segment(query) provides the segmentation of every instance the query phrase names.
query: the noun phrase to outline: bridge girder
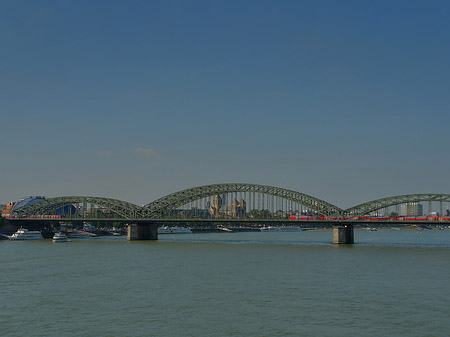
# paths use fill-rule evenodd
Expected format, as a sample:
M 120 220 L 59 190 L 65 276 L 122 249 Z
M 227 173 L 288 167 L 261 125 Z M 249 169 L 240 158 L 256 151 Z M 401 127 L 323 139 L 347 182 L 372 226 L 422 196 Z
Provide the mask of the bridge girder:
M 261 193 L 283 198 L 303 205 L 310 209 L 315 211 L 319 214 L 324 215 L 342 214 L 344 210 L 327 202 L 309 195 L 282 188 L 264 185 L 232 183 L 227 184 L 218 184 L 201 186 L 188 189 L 171 194 L 156 200 L 144 206 L 144 217 L 151 218 L 158 218 L 179 207 L 193 201 L 212 196 L 236 192 Z
M 62 207 L 79 203 L 88 203 L 103 207 L 110 210 L 111 212 L 124 219 L 134 219 L 142 217 L 142 207 L 135 205 L 131 203 L 115 199 L 99 197 L 73 196 L 62 196 L 64 197 L 47 198 L 36 202 L 13 210 L 14 213 L 18 216 L 23 216 L 42 215 Z
M 99 197 L 73 196 L 67 196 L 44 199 L 36 202 L 13 210 L 14 214 L 20 216 L 43 215 L 61 207 L 78 203 L 90 203 L 108 209 L 123 220 L 159 218 L 178 207 L 200 199 L 212 196 L 235 192 L 260 193 L 283 198 L 300 204 L 322 215 L 347 215 L 351 216 L 366 215 L 381 209 L 402 204 L 418 202 L 450 202 L 450 194 L 412 194 L 387 197 L 363 203 L 344 210 L 325 201 L 306 194 L 282 188 L 264 185 L 231 183 L 227 184 L 218 184 L 201 186 L 188 189 L 171 194 L 156 200 L 142 207 L 131 203 L 115 199 Z
M 429 202 L 450 202 L 450 194 L 409 194 L 407 195 L 402 195 L 383 198 L 371 201 L 346 209 L 344 212 L 347 215 L 366 215 L 381 209 L 393 206 L 398 205 L 409 203 L 422 202 L 428 201 Z

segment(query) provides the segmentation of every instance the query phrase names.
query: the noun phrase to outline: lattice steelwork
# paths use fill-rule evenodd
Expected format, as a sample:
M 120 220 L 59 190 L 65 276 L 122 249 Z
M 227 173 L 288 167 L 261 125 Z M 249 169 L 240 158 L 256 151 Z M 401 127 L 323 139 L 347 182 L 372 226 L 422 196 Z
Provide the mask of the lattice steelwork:
M 69 206 L 73 206 L 77 204 L 85 204 L 96 205 L 108 210 L 119 218 L 128 219 L 136 219 L 142 217 L 142 207 L 126 202 L 114 199 L 97 197 L 71 196 L 67 196 L 63 197 L 60 197 L 44 199 L 39 201 L 13 210 L 14 214 L 19 217 L 24 216 L 42 215 L 51 214 L 57 210 Z
M 230 194 L 234 193 L 238 193 L 247 197 L 257 193 L 259 197 L 254 197 L 251 202 L 258 203 L 264 207 L 269 205 L 271 200 L 267 196 L 277 197 L 299 205 L 303 205 L 307 209 L 321 215 L 339 215 L 343 213 L 343 210 L 336 206 L 314 197 L 301 193 L 281 188 L 263 185 L 245 184 L 237 184 L 231 183 L 229 184 L 219 184 L 202 186 L 189 189 L 174 193 L 159 199 L 144 206 L 144 210 L 143 214 L 145 218 L 160 218 L 169 215 L 170 212 L 182 206 L 205 198 Z M 254 205 L 248 205 L 247 201 L 247 208 L 252 209 L 259 208 Z
M 410 194 L 379 199 L 361 204 L 350 208 L 345 211 L 334 205 L 314 197 L 301 193 L 277 187 L 249 184 L 233 184 L 219 184 L 196 187 L 171 194 L 148 204 L 142 207 L 134 204 L 114 199 L 98 197 L 70 196 L 44 199 L 13 210 L 13 214 L 18 217 L 29 217 L 37 215 L 48 215 L 55 214 L 56 210 L 68 206 L 74 206 L 77 210 L 77 214 L 71 214 L 67 217 L 90 217 L 92 213 L 86 214 L 87 205 L 96 205 L 91 210 L 101 208 L 108 211 L 100 216 L 106 219 L 111 218 L 128 220 L 137 219 L 153 219 L 184 216 L 200 218 L 209 212 L 210 218 L 219 217 L 226 214 L 222 217 L 263 217 L 284 218 L 291 214 L 312 214 L 330 216 L 348 216 L 367 215 L 383 209 L 386 211 L 389 207 L 397 206 L 397 214 L 399 205 L 411 203 L 428 202 L 428 212 L 430 212 L 432 202 L 440 202 L 440 214 L 443 215 L 443 203 L 450 203 L 450 194 Z M 212 214 L 210 210 L 214 208 L 215 198 L 221 198 L 227 202 L 228 212 Z
M 345 214 L 350 216 L 363 215 L 367 215 L 382 209 L 386 209 L 392 206 L 410 203 L 427 202 L 431 203 L 432 202 L 450 202 L 450 194 L 411 194 L 407 195 L 396 196 L 385 198 L 379 199 L 361 204 L 350 208 L 345 210 Z M 441 216 L 442 214 L 442 205 L 441 207 Z

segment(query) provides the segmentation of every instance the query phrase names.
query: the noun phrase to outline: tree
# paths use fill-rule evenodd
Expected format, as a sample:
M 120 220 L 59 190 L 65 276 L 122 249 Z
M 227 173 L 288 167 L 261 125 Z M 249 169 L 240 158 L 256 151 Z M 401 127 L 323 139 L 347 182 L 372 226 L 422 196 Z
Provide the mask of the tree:
M 249 215 L 251 218 L 266 219 L 270 217 L 270 211 L 266 209 L 260 210 L 259 210 L 254 209 L 249 212 Z

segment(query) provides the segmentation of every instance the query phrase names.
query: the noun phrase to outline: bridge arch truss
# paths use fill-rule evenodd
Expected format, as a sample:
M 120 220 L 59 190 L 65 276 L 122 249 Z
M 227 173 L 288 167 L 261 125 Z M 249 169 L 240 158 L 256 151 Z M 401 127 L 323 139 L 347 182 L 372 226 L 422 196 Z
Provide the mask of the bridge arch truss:
M 76 204 L 89 204 L 99 206 L 108 210 L 119 218 L 122 219 L 134 219 L 142 217 L 142 207 L 123 201 L 109 198 L 78 196 L 65 196 L 63 197 L 47 198 L 36 202 L 13 210 L 13 214 L 19 217 L 27 217 L 35 215 L 44 215 L 51 214 L 57 210 L 67 206 L 72 206 Z
M 201 186 L 188 189 L 171 194 L 156 200 L 144 206 L 144 217 L 149 218 L 159 218 L 165 216 L 171 211 L 191 202 L 204 198 L 231 193 L 243 193 L 247 195 L 251 193 L 257 193 L 280 198 L 302 205 L 320 215 L 338 215 L 343 213 L 342 209 L 325 201 L 306 194 L 282 188 L 264 185 L 248 184 L 231 183 L 227 184 L 218 184 Z
M 363 215 L 367 215 L 382 209 L 386 209 L 393 206 L 410 203 L 429 202 L 427 203 L 438 202 L 442 203 L 445 202 L 450 202 L 450 194 L 409 194 L 407 195 L 402 195 L 383 198 L 364 203 L 350 208 L 346 209 L 344 213 L 351 216 Z M 441 208 L 441 214 L 442 212 L 442 206 Z

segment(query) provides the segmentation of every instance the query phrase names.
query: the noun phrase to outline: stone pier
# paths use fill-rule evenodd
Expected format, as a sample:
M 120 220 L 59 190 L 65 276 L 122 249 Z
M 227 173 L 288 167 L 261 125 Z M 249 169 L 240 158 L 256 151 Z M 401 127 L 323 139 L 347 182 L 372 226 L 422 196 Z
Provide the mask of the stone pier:
M 335 226 L 333 228 L 333 243 L 336 244 L 353 244 L 354 242 L 354 232 L 353 225 L 349 224 L 345 225 L 341 225 Z
M 128 226 L 127 241 L 142 240 L 158 240 L 158 224 L 150 222 L 142 222 L 144 223 L 129 224 Z

